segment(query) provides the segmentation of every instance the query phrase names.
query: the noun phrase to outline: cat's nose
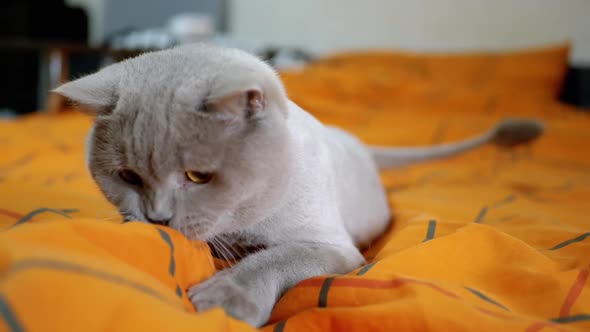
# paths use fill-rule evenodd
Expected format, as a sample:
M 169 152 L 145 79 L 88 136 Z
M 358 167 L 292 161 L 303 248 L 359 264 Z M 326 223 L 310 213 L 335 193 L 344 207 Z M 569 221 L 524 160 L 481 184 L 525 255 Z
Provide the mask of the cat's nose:
M 146 217 L 149 222 L 153 224 L 157 224 L 161 225 L 168 226 L 171 219 L 172 218 L 165 219 L 155 218 L 151 218 L 148 216 Z

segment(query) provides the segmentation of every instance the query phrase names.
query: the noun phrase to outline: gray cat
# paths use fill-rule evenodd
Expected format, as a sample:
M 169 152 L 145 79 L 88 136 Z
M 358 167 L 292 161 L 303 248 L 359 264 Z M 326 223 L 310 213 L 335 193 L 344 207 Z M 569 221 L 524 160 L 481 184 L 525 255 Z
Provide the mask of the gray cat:
M 191 239 L 217 243 L 217 251 L 229 257 L 238 247 L 255 246 L 259 249 L 230 268 L 217 273 L 210 279 L 189 289 L 188 295 L 199 312 L 220 305 L 232 316 L 256 326 L 264 325 L 280 295 L 301 280 L 323 274 L 346 273 L 364 264 L 364 259 L 358 248 L 368 244 L 388 227 L 391 213 L 379 176 L 379 168 L 390 167 L 457 154 L 489 142 L 506 147 L 527 142 L 541 134 L 544 126 L 536 121 L 510 120 L 477 137 L 457 143 L 412 149 L 369 148 L 352 136 L 335 128 L 325 126 L 288 99 L 279 77 L 268 65 L 253 56 L 241 51 L 204 45 L 191 45 L 143 55 L 105 68 L 96 73 L 62 85 L 54 91 L 72 100 L 97 117 L 88 139 L 88 164 L 92 175 L 106 197 L 115 205 L 126 220 L 134 220 L 170 226 Z

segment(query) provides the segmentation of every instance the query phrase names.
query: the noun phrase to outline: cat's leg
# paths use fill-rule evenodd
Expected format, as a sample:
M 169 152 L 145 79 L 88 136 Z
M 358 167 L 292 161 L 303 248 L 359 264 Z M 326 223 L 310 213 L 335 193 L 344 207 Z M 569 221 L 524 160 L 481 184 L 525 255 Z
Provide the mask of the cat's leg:
M 199 312 L 218 306 L 224 308 L 229 315 L 247 322 L 254 326 L 258 327 L 266 323 L 276 302 L 282 293 L 304 279 L 324 274 L 341 273 L 346 273 L 363 264 L 364 259 L 360 252 L 353 245 L 337 246 L 322 244 L 296 243 L 289 243 L 269 248 L 249 256 L 233 267 L 218 273 L 201 284 L 193 285 L 187 294 Z

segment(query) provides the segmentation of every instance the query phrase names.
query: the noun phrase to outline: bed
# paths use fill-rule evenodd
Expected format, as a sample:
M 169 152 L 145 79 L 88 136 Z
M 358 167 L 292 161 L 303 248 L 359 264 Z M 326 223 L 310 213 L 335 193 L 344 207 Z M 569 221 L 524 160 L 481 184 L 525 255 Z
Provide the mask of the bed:
M 371 145 L 421 145 L 450 141 L 474 135 L 506 117 L 536 117 L 547 123 L 547 133 L 532 145 L 507 151 L 487 146 L 458 157 L 381 173 L 394 214 L 390 228 L 364 252 L 368 263 L 345 275 L 324 275 L 302 281 L 279 300 L 264 331 L 579 331 L 590 330 L 590 204 L 590 114 L 557 101 L 567 66 L 569 46 L 559 45 L 544 48 L 500 53 L 424 54 L 378 50 L 334 54 L 317 60 L 302 70 L 281 72 L 290 97 L 325 123 L 343 127 Z M 92 119 L 69 109 L 57 114 L 38 114 L 0 122 L 0 317 L 1 331 L 249 331 L 254 329 L 225 315 L 221 309 L 196 314 L 186 295 L 186 289 L 227 264 L 211 257 L 205 244 L 189 241 L 173 229 L 139 223 L 122 223 L 114 208 L 104 200 L 85 168 L 84 141 Z

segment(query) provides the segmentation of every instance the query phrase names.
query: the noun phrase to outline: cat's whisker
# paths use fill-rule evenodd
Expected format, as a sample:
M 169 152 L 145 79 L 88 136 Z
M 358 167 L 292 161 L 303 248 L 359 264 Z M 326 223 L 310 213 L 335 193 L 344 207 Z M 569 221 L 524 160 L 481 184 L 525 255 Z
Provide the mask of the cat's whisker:
M 235 257 L 238 256 L 239 256 L 240 260 L 242 258 L 240 253 L 236 252 L 231 245 L 228 244 L 223 238 L 224 237 L 220 237 L 219 239 L 218 237 L 219 242 L 221 243 L 232 260 L 234 261 L 236 260 Z
M 221 254 L 221 258 L 230 264 L 230 268 L 231 267 L 231 263 L 230 263 L 225 251 L 224 248 L 221 247 L 221 245 L 217 239 L 213 239 L 213 245 L 216 251 L 220 256 Z
M 212 254 L 210 251 L 210 249 L 207 243 L 202 241 L 198 241 L 199 245 L 200 246 L 208 252 L 207 257 L 211 267 L 215 270 L 216 270 L 212 255 Z
M 216 267 L 213 258 L 212 254 L 209 251 L 209 254 L 207 255 L 210 266 L 214 269 L 212 270 L 216 270 Z M 203 244 L 206 248 L 208 251 L 209 249 L 207 244 L 203 242 Z
M 183 234 L 185 237 L 190 238 L 195 238 L 192 233 L 189 232 L 190 228 L 185 224 L 181 224 L 179 230 L 179 232 Z
M 226 260 L 226 259 L 223 252 L 222 251 L 217 242 L 214 238 L 212 238 L 209 243 L 210 243 L 214 250 L 216 254 L 216 258 Z M 222 257 L 219 257 L 220 256 Z
M 245 247 L 244 247 L 237 241 L 232 244 L 234 245 L 229 245 L 227 241 L 223 238 L 221 238 L 226 245 L 231 248 L 233 253 L 234 253 L 234 256 L 237 256 L 239 261 L 240 260 L 243 259 L 248 252 Z M 234 249 L 234 247 L 233 246 L 237 246 L 238 248 L 238 250 Z
M 216 245 L 214 245 L 215 249 L 221 254 L 224 260 L 228 263 L 230 267 L 233 267 L 233 265 L 231 262 L 231 261 L 228 256 L 229 254 L 226 249 L 217 238 L 213 238 L 213 240 Z
M 96 219 L 101 220 L 111 220 L 121 216 L 122 215 L 118 213 L 114 213 L 111 211 L 107 211 L 110 213 L 103 213 L 95 212 L 94 216 L 95 216 Z M 105 211 L 103 212 L 108 212 L 106 211 Z

